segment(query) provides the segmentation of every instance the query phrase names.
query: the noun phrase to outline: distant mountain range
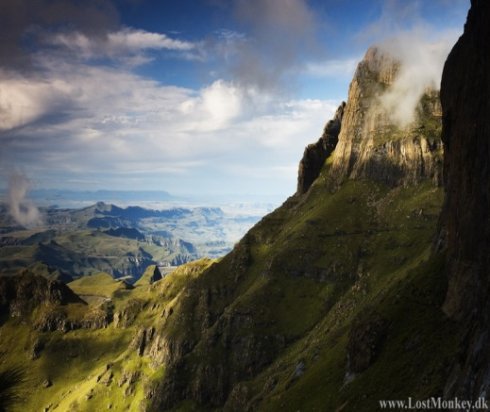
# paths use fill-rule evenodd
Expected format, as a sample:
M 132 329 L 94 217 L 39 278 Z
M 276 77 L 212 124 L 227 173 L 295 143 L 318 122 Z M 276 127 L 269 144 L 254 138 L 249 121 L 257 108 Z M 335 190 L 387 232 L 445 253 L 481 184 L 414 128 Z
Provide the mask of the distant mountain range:
M 30 192 L 30 196 L 35 199 L 38 198 L 51 198 L 55 199 L 60 198 L 75 200 L 84 200 L 97 199 L 106 201 L 109 200 L 127 200 L 168 200 L 176 198 L 165 191 L 138 191 L 108 190 L 86 191 L 63 190 L 57 189 L 37 189 Z
M 195 208 L 176 208 L 157 210 L 134 206 L 124 208 L 100 201 L 90 206 L 79 209 L 40 208 L 44 223 L 43 227 L 26 229 L 16 224 L 10 216 L 6 205 L 0 206 L 0 274 L 13 274 L 24 268 L 31 268 L 36 274 L 56 273 L 59 278 L 73 278 L 97 272 L 104 271 L 115 277 L 130 277 L 137 280 L 149 265 L 176 266 L 206 256 L 214 258 L 219 257 L 230 251 L 235 241 L 260 219 L 260 215 L 244 215 L 230 216 L 218 208 L 201 207 Z

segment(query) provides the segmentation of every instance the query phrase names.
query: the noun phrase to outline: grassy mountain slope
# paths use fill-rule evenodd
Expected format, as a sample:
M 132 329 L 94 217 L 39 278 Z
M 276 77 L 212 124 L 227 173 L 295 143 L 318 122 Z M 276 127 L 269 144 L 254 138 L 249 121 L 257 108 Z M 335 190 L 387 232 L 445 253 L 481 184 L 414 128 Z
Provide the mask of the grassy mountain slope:
M 150 265 L 145 271 L 143 275 L 141 277 L 136 283 L 135 281 L 135 285 L 150 285 L 155 282 L 161 279 L 162 275 L 160 271 L 156 265 Z
M 188 404 L 184 399 L 194 399 L 196 405 L 221 406 L 233 410 L 334 410 L 348 401 L 349 410 L 377 410 L 376 400 L 441 394 L 446 364 L 457 343 L 454 326 L 445 320 L 440 309 L 446 286 L 440 258 L 429 258 L 442 197 L 441 190 L 428 184 L 412 187 L 391 189 L 369 181 L 349 182 L 334 194 L 327 193 L 319 180 L 305 199 L 292 198 L 279 209 L 261 221 L 227 257 L 197 278 L 191 288 L 195 293 L 185 297 L 178 306 L 178 314 L 163 333 L 172 345 L 185 341 L 190 350 L 182 352 L 177 349 L 163 382 L 158 388 L 154 410 Z M 349 366 L 349 346 L 351 354 L 362 367 Z M 363 331 L 372 327 L 374 337 Z M 351 383 L 347 383 L 349 375 L 356 376 Z M 419 355 L 420 350 L 428 355 L 424 358 Z

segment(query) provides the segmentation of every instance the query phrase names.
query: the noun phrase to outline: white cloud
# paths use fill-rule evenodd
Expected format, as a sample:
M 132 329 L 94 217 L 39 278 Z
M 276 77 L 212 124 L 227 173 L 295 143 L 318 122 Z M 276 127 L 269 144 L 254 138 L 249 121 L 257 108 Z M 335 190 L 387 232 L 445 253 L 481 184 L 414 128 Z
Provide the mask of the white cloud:
M 375 45 L 392 56 L 401 63 L 401 67 L 393 84 L 381 98 L 381 102 L 385 107 L 392 120 L 403 127 L 407 125 L 414 120 L 416 107 L 422 95 L 427 88 L 439 89 L 444 63 L 452 47 L 461 33 L 469 4 L 469 0 L 436 0 L 432 2 L 396 0 L 384 0 L 378 4 L 381 8 L 377 19 L 362 27 L 354 36 L 358 44 Z
M 22 6 L 33 11 L 27 20 L 16 18 L 18 1 L 11 0 L 13 14 L 4 36 L 2 67 L 10 67 L 0 72 L 0 169 L 9 170 L 8 161 L 21 165 L 41 183 L 63 187 L 78 182 L 87 182 L 88 187 L 162 187 L 168 189 L 187 186 L 189 191 L 209 189 L 211 179 L 220 192 L 232 187 L 249 185 L 249 191 L 268 190 L 294 191 L 296 167 L 305 145 L 316 140 L 338 104 L 323 100 L 291 99 L 289 94 L 306 76 L 310 89 L 325 81 L 325 88 L 336 87 L 354 72 L 355 59 L 325 59 L 324 50 L 327 42 L 339 40 L 334 50 L 358 52 L 359 48 L 349 44 L 352 34 L 342 33 L 342 38 L 329 37 L 319 42 L 319 36 L 329 24 L 328 7 L 319 15 L 320 9 L 307 0 L 237 0 L 224 2 L 230 18 L 222 23 L 228 27 L 198 41 L 189 41 L 179 32 L 156 33 L 132 28 L 119 28 L 116 16 L 108 10 L 100 15 L 99 5 L 73 5 L 73 10 L 53 10 L 57 2 L 44 1 Z M 368 27 L 359 27 L 363 38 L 371 43 L 419 22 L 424 3 L 417 1 L 387 0 L 380 19 Z M 401 82 L 392 89 L 403 91 L 416 70 L 425 70 L 428 76 L 416 80 L 410 90 L 417 94 L 424 85 L 433 84 L 435 72 L 439 72 L 439 48 L 435 64 L 416 44 L 395 46 L 405 50 L 401 57 L 413 65 L 400 74 Z M 201 86 L 194 89 L 170 86 L 136 75 L 130 68 L 147 63 L 158 55 L 200 60 L 203 64 L 188 71 L 189 66 L 162 67 L 164 81 L 202 81 Z M 72 32 L 57 32 L 62 23 L 77 30 Z M 399 95 L 386 96 L 387 106 L 393 106 Z M 14 51 L 30 61 L 16 62 Z M 202 80 L 212 71 L 213 81 Z M 13 51 L 9 39 L 19 46 Z M 340 78 L 340 82 L 332 83 L 330 77 Z M 13 72 L 20 64 L 25 70 Z M 14 38 L 8 31 L 15 27 Z
M 210 131 L 222 128 L 241 114 L 242 109 L 243 91 L 235 86 L 222 80 L 217 80 L 210 85 L 202 89 L 197 97 L 195 96 L 185 100 L 179 107 L 184 115 L 191 115 L 192 120 L 187 125 L 188 130 L 202 131 Z

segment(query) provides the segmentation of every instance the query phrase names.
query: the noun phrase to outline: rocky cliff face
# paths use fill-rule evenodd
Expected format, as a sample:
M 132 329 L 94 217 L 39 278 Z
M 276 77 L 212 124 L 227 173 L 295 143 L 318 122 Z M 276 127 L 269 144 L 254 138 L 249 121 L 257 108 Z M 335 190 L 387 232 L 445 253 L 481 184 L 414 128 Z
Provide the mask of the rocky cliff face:
M 488 395 L 490 388 L 490 302 L 489 298 L 490 236 L 490 64 L 489 46 L 490 42 L 490 2 L 483 0 L 473 0 L 463 34 L 448 57 L 444 70 L 441 88 L 441 96 L 443 112 L 443 137 L 445 152 L 445 178 L 446 200 L 441 220 L 447 246 L 447 269 L 449 276 L 449 286 L 443 309 L 451 318 L 463 321 L 469 327 L 459 359 L 454 368 L 446 389 L 448 396 L 459 395 L 468 399 Z
M 392 186 L 413 184 L 429 178 L 437 185 L 442 181 L 442 144 L 440 140 L 440 125 L 441 111 L 438 91 L 428 89 L 419 103 L 415 120 L 407 125 L 397 125 L 390 119 L 390 111 L 381 102 L 381 97 L 390 87 L 396 77 L 400 64 L 394 58 L 375 47 L 369 49 L 364 58 L 359 64 L 349 89 L 348 100 L 343 112 L 342 125 L 333 157 L 332 167 L 330 173 L 331 178 L 337 185 L 348 178 L 369 178 Z
M 299 165 L 297 193 L 302 194 L 306 193 L 312 184 L 319 175 L 325 161 L 331 154 L 334 150 L 337 144 L 345 106 L 345 101 L 338 108 L 333 119 L 328 122 L 325 127 L 322 136 L 315 144 L 311 144 L 306 147 L 302 158 Z

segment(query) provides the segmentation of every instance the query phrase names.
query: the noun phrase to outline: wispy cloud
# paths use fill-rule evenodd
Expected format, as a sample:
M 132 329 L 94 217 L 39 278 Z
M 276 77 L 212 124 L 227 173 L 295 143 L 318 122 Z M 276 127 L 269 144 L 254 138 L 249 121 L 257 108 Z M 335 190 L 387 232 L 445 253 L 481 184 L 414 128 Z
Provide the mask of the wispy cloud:
M 388 39 L 398 36 L 403 33 L 424 30 L 426 34 L 430 37 L 440 32 L 444 32 L 448 29 L 448 25 L 454 24 L 454 29 L 462 32 L 462 26 L 466 12 L 469 8 L 470 0 L 435 0 L 431 2 L 427 2 L 420 0 L 407 1 L 403 0 L 382 0 L 381 7 L 379 16 L 367 25 L 360 27 L 358 32 L 354 36 L 358 41 L 363 43 L 378 44 L 384 42 Z M 427 21 L 427 13 L 432 14 L 432 22 Z M 433 16 L 436 12 L 439 17 L 439 21 Z M 456 17 L 456 23 L 453 21 Z
M 316 140 L 339 102 L 293 98 L 298 76 L 307 76 L 309 80 L 326 83 L 333 78 L 349 78 L 354 69 L 356 57 L 347 55 L 349 38 L 338 48 L 346 58 L 324 54 L 328 44 L 322 43 L 320 33 L 325 28 L 311 2 L 304 0 L 214 0 L 228 11 L 227 29 L 216 30 L 200 39 L 187 37 L 181 32 L 159 32 L 121 26 L 113 3 L 109 0 L 53 1 L 3 0 L 0 16 L 0 148 L 2 173 L 6 181 L 13 164 L 17 164 L 43 185 L 66 187 L 76 182 L 89 182 L 87 188 L 122 187 L 129 185 L 150 188 L 208 190 L 213 185 L 219 190 L 240 184 L 242 190 L 256 191 L 263 186 L 265 191 L 282 186 L 279 190 L 293 193 L 297 163 L 305 145 Z M 203 76 L 191 87 L 176 87 L 141 75 L 135 68 L 160 57 L 177 58 L 178 65 L 186 59 L 197 60 L 203 66 L 191 68 Z M 381 40 L 399 30 L 392 18 L 419 21 L 420 2 L 391 1 L 379 21 L 363 31 L 363 40 Z M 425 60 L 414 50 L 407 48 L 406 60 Z M 162 72 L 176 63 L 162 59 Z M 154 65 L 144 72 L 152 73 Z M 421 69 L 434 67 L 430 63 Z
M 37 76 L 26 77 L 14 71 L 0 70 L 0 131 L 11 129 L 28 124 L 37 120 L 45 115 L 54 113 L 55 112 L 62 113 L 71 102 L 68 95 L 73 86 L 60 79 L 48 81 Z
M 419 25 L 423 24 L 424 20 L 421 16 L 421 3 L 417 0 L 413 1 L 393 0 L 385 0 L 381 9 L 381 13 L 379 17 L 371 23 L 364 27 L 357 35 L 360 40 L 367 40 L 373 43 L 377 43 L 386 39 L 401 31 L 405 30 L 407 26 Z

